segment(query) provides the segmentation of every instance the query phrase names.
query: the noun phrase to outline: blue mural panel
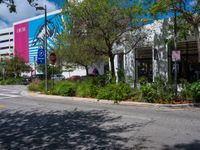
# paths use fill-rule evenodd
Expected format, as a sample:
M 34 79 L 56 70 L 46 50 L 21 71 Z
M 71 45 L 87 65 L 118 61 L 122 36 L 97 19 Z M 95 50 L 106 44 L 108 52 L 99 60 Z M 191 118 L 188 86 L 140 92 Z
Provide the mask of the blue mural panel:
M 45 28 L 44 17 L 42 18 L 37 19 L 30 21 L 29 22 L 29 63 L 34 63 L 35 60 L 37 60 L 37 53 L 39 48 L 44 48 L 45 34 Z M 56 40 L 58 35 L 62 33 L 63 29 L 63 24 L 62 26 L 63 18 L 60 13 L 57 14 L 51 15 L 47 17 L 47 43 L 48 55 L 56 46 Z

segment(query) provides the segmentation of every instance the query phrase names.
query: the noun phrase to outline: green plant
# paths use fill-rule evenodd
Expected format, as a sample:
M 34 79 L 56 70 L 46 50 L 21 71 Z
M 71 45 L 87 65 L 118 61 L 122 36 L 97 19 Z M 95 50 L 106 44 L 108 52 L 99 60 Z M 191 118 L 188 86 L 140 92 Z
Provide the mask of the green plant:
M 17 85 L 21 84 L 21 78 L 8 78 L 4 80 L 0 80 L 0 85 Z
M 84 81 L 83 81 L 79 83 L 77 88 L 76 93 L 77 96 L 86 97 L 95 97 L 97 94 L 97 92 L 100 86 L 100 84 L 99 82 L 101 82 L 97 79 L 89 79 Z
M 192 94 L 193 100 L 194 98 L 195 102 L 200 102 L 200 81 L 199 81 L 192 83 L 190 87 L 190 89 Z
M 75 82 L 65 81 L 58 81 L 60 82 L 56 82 L 54 86 L 54 89 L 49 93 L 54 95 L 69 96 L 75 96 L 76 90 L 76 84 Z
M 103 99 L 114 100 L 116 104 L 119 101 L 125 100 L 130 98 L 131 97 L 131 93 L 132 91 L 130 87 L 130 85 L 123 83 L 111 83 L 107 85 L 106 86 L 101 88 L 98 92 L 97 98 L 99 99 Z
M 28 89 L 31 91 L 39 91 L 44 93 L 45 91 L 45 87 L 44 89 L 45 85 L 45 82 L 43 80 L 39 80 L 38 79 L 34 80 L 29 84 Z
M 188 82 L 186 81 L 188 80 L 183 79 L 179 80 L 181 81 L 181 86 L 182 84 L 181 88 L 182 88 L 180 93 L 180 97 L 184 99 L 192 98 L 191 84 Z
M 148 83 L 148 81 L 147 77 L 143 76 L 141 76 L 138 80 L 138 84 L 141 85 Z
M 132 101 L 143 102 L 144 102 L 143 94 L 141 90 L 139 89 L 141 88 L 134 88 L 132 92 L 131 99 Z
M 172 103 L 173 98 L 174 100 L 173 85 L 168 82 L 164 77 L 160 76 L 158 77 L 156 77 L 153 83 L 145 83 L 141 84 L 140 89 L 141 90 L 143 99 L 148 102 L 153 103 Z

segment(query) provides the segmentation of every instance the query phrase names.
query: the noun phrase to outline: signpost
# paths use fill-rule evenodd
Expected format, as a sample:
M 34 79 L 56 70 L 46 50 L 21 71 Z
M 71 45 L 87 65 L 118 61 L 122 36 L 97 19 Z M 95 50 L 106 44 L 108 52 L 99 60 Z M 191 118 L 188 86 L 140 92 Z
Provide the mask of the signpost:
M 177 65 L 178 67 L 177 61 L 180 61 L 181 59 L 180 51 L 176 50 L 173 50 L 172 53 L 172 60 L 174 63 L 173 67 L 174 73 L 175 87 L 175 96 L 177 96 L 177 78 L 178 69 Z
M 53 52 L 52 52 L 49 57 L 49 59 L 53 67 L 52 70 L 53 84 L 52 88 L 53 87 L 54 89 L 54 66 L 56 62 L 57 58 L 56 59 L 56 54 Z
M 50 55 L 50 58 L 49 58 L 51 62 L 52 65 L 55 65 L 57 58 L 55 53 L 53 51 Z
M 38 50 L 37 57 L 37 64 L 45 64 L 45 53 L 44 49 L 39 48 Z

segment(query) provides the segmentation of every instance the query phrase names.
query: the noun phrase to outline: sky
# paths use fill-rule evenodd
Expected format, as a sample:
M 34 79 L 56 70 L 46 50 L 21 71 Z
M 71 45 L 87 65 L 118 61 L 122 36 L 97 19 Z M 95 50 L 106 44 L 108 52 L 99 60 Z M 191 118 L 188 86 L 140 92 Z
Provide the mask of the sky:
M 32 17 L 37 16 L 41 14 L 44 14 L 44 11 L 40 10 L 36 11 L 36 9 L 30 6 L 26 0 L 15 0 L 16 8 L 17 13 L 10 13 L 8 7 L 4 4 L 0 4 L 0 29 L 7 28 L 7 27 L 11 27 L 13 23 L 14 22 L 26 19 Z M 50 12 L 60 9 L 62 4 L 64 0 L 37 0 L 38 6 L 44 6 L 46 3 L 47 9 L 47 11 Z

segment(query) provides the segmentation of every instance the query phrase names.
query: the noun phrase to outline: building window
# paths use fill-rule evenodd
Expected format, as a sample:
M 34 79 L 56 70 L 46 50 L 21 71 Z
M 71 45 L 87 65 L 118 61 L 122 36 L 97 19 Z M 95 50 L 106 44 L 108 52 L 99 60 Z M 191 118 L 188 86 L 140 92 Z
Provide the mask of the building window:
M 9 40 L 3 40 L 1 41 L 0 42 L 0 43 L 9 42 Z
M 9 49 L 9 46 L 5 47 L 0 47 L 0 50 Z
M 3 33 L 1 34 L 0 35 L 0 36 L 9 35 L 9 33 Z

